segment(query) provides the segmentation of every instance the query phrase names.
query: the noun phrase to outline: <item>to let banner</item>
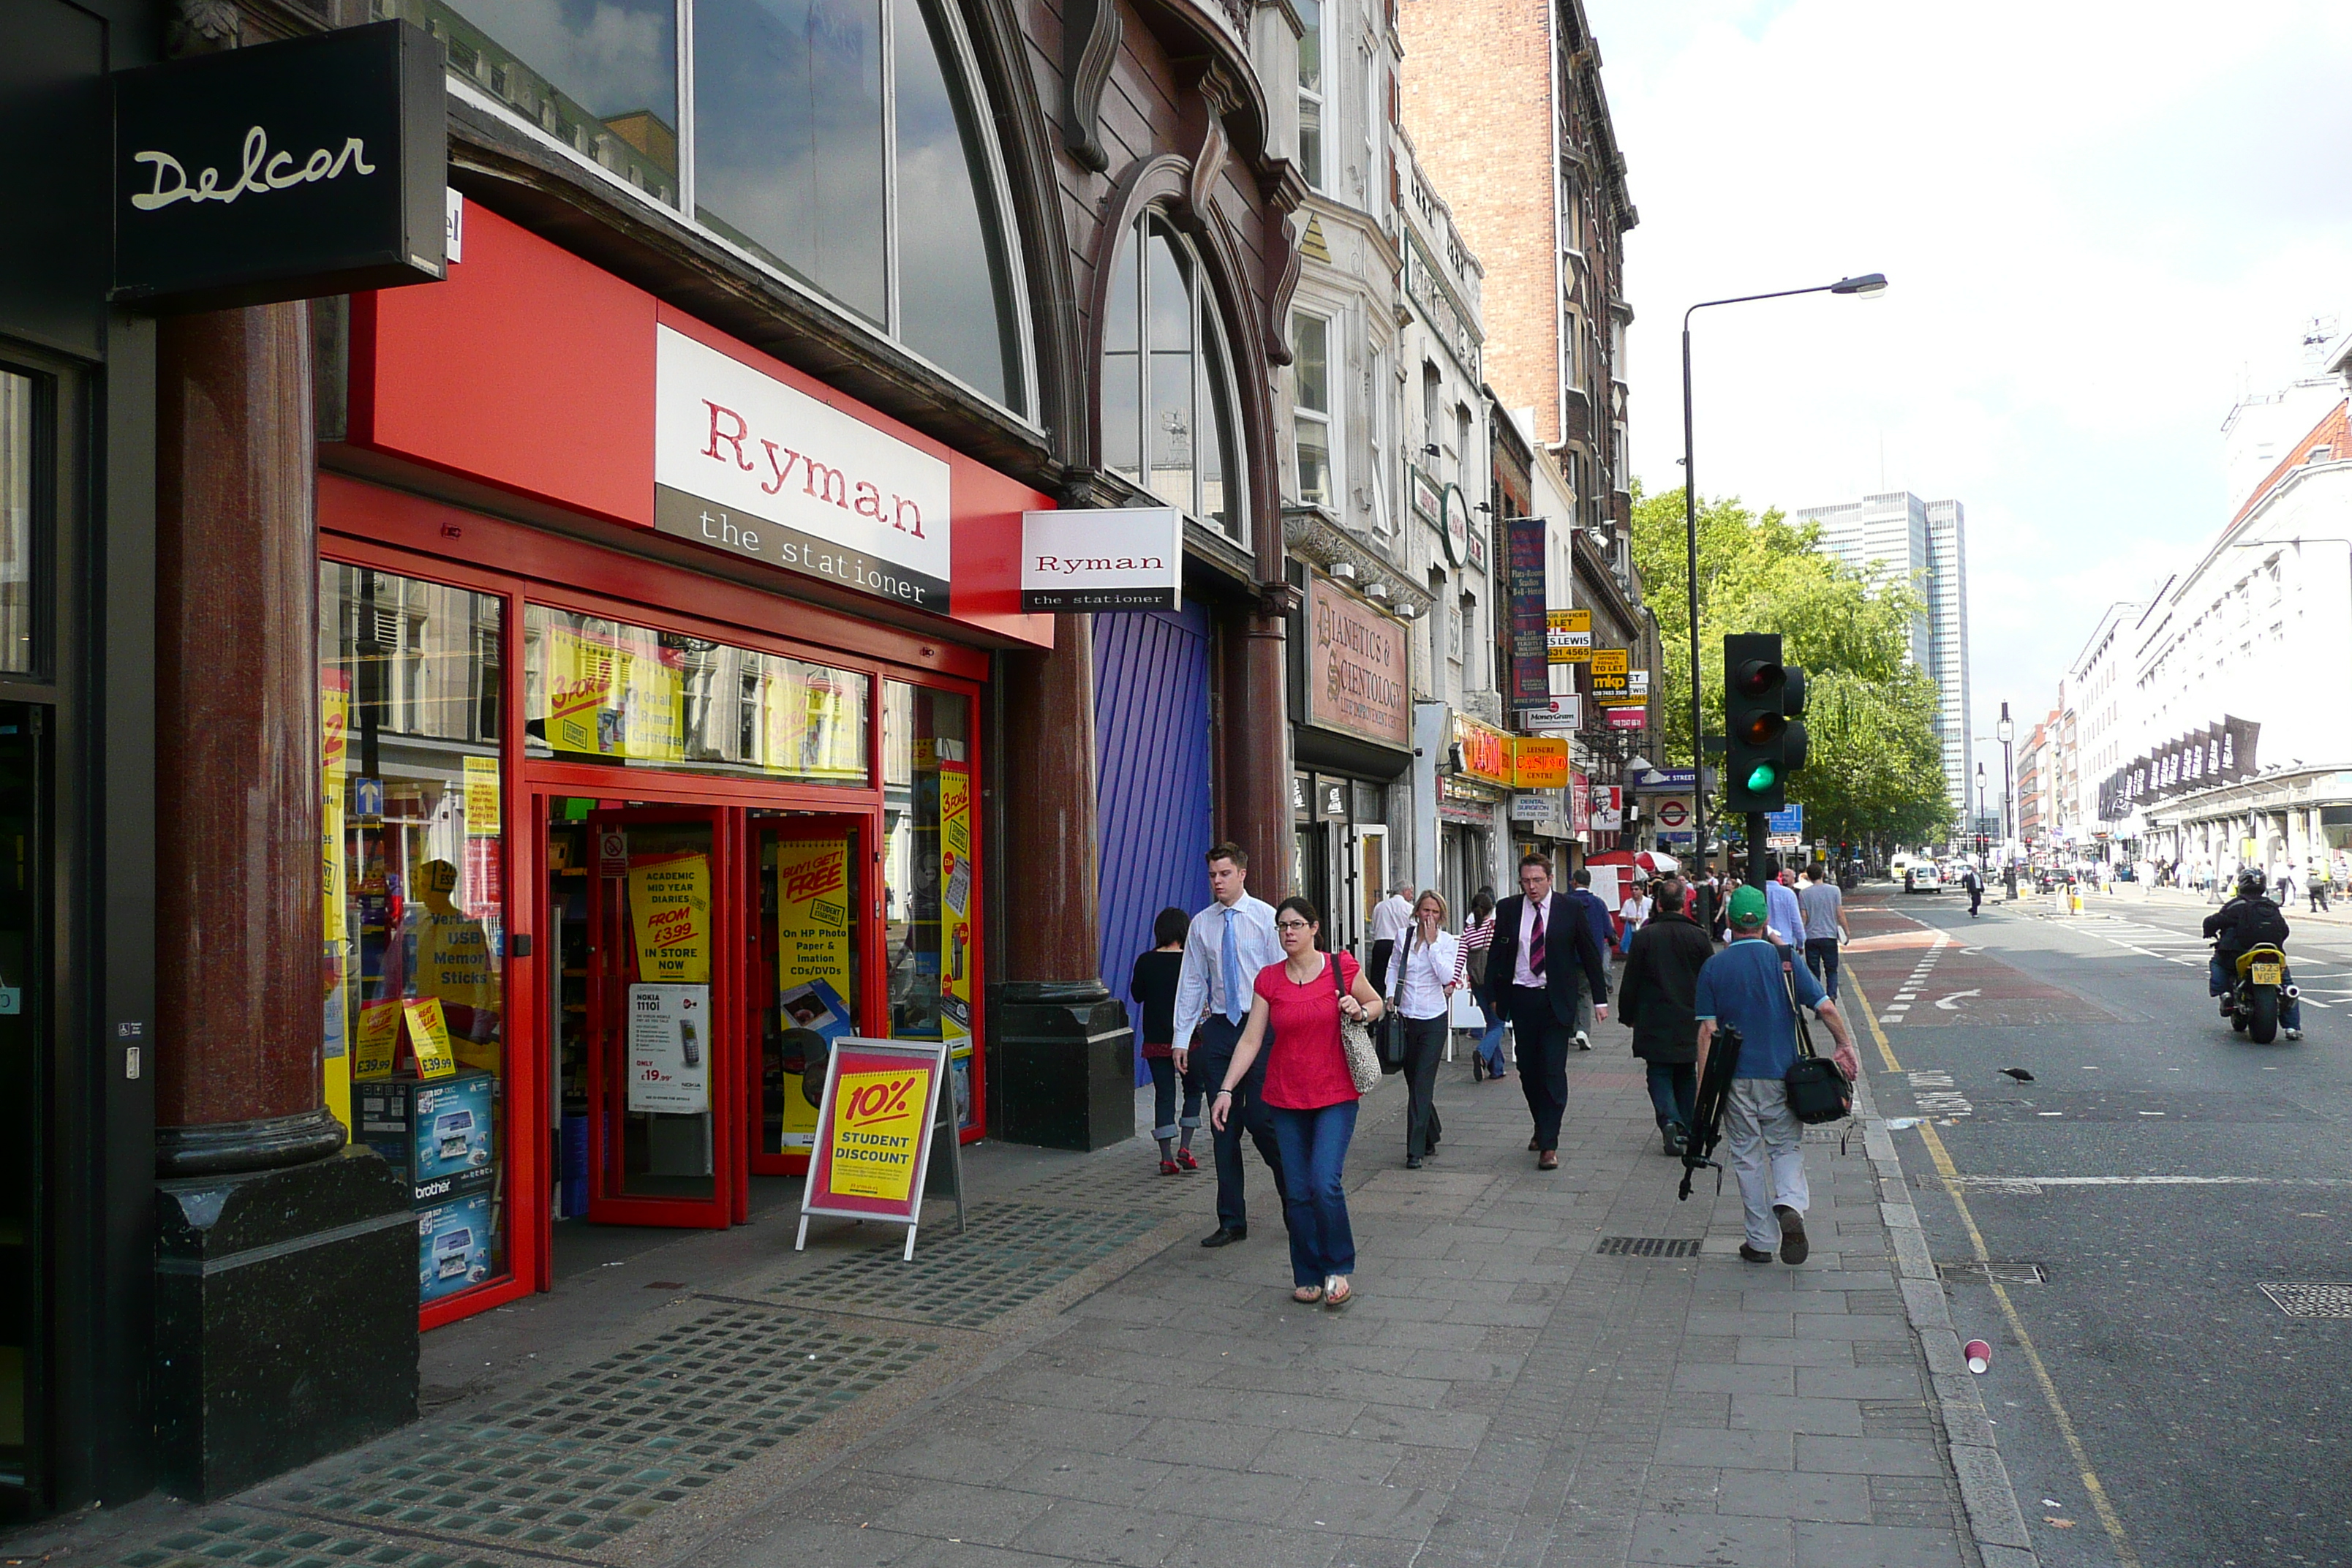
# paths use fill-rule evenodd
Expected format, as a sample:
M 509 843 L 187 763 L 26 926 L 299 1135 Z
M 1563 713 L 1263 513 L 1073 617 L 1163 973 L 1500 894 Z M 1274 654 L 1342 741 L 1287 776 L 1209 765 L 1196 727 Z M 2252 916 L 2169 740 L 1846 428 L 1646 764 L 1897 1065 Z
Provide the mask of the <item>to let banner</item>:
M 1505 525 L 1507 553 L 1506 566 L 1511 633 L 1510 694 L 1513 706 L 1538 705 L 1549 698 L 1547 522 L 1541 518 L 1509 519 Z

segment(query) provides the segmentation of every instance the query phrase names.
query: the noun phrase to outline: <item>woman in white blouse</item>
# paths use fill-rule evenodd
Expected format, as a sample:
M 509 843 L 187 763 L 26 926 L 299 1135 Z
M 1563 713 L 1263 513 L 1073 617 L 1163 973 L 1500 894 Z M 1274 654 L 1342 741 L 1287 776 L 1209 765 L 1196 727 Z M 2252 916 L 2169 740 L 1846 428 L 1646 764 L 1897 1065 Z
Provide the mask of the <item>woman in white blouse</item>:
M 1404 1034 L 1404 1071 L 1409 1095 L 1407 1169 L 1418 1169 L 1435 1150 L 1442 1130 L 1433 1104 L 1433 1085 L 1450 1027 L 1451 994 L 1459 984 L 1458 939 L 1443 929 L 1446 901 L 1435 890 L 1424 890 L 1414 904 L 1414 921 L 1401 942 L 1389 976 L 1388 997 Z

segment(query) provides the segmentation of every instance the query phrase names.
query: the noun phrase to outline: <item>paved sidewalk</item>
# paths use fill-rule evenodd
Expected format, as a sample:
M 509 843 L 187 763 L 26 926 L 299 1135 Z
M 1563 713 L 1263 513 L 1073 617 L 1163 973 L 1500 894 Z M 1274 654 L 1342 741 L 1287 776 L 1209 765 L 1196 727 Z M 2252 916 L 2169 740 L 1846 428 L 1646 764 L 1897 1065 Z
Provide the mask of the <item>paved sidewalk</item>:
M 1244 1245 L 1207 1251 L 1213 1177 L 1158 1178 L 1143 1141 L 1087 1158 L 988 1146 L 972 1160 L 975 1226 L 962 1237 L 937 1203 L 910 1266 L 888 1237 L 834 1226 L 793 1256 L 790 1211 L 612 1263 L 544 1297 L 427 1336 L 427 1378 L 443 1402 L 421 1426 L 217 1506 L 151 1501 L 8 1541 L 5 1553 L 152 1568 L 620 1564 L 2028 1564 L 2032 1560 L 1886 1134 L 1810 1137 L 1812 1260 L 1801 1268 L 1741 1262 L 1736 1184 L 1678 1203 L 1623 1030 L 1603 1025 L 1593 1054 L 1575 1057 L 1559 1172 L 1536 1172 L 1517 1081 L 1474 1086 L 1465 1059 L 1442 1069 L 1443 1149 L 1423 1172 L 1402 1170 L 1402 1090 L 1393 1079 L 1368 1101 L 1349 1163 L 1360 1297 L 1341 1314 L 1290 1303 L 1286 1256 L 1262 1168 L 1253 1167 L 1254 1233 Z

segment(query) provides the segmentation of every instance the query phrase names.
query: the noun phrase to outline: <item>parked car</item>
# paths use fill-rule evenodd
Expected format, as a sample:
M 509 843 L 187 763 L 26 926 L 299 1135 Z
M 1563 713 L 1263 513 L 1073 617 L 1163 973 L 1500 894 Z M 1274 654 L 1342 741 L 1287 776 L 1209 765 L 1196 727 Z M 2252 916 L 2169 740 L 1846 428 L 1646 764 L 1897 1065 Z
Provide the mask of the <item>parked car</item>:
M 1944 880 L 1941 871 L 1933 861 L 1923 859 L 1911 864 L 1905 872 L 1904 887 L 1906 892 L 1935 892 L 1942 890 Z

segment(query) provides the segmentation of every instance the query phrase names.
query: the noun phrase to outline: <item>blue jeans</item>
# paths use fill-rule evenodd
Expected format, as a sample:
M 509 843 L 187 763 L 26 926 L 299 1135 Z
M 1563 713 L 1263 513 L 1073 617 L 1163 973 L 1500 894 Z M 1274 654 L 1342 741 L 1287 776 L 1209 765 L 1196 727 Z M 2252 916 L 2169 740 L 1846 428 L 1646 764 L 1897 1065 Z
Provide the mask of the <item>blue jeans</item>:
M 1266 1107 L 1283 1161 L 1285 1202 L 1295 1286 L 1321 1286 L 1328 1276 L 1352 1274 L 1355 1264 L 1355 1247 L 1344 1194 L 1344 1162 L 1358 1114 L 1358 1101 L 1351 1100 L 1312 1110 Z
M 2225 995 L 2235 983 L 2235 956 L 2226 960 L 2218 952 L 2210 958 L 2209 969 L 2209 994 L 2217 998 Z M 2283 994 L 2280 1002 L 2279 1022 L 2282 1027 L 2300 1031 L 2300 999 L 2289 998 Z M 2294 983 L 2291 966 L 2284 966 L 2282 975 L 2283 984 L 2291 986 Z
M 1201 1126 L 1203 1087 L 1196 1061 L 1193 1070 L 1179 1075 L 1171 1058 L 1148 1058 L 1145 1061 L 1154 1082 L 1155 1124 L 1151 1135 L 1157 1140 L 1174 1139 L 1181 1131 L 1184 1135 L 1184 1147 L 1191 1147 L 1191 1133 Z M 1182 1111 L 1181 1123 L 1178 1117 L 1178 1089 L 1181 1078 Z
M 1838 941 L 1832 937 L 1824 939 L 1806 939 L 1803 947 L 1803 955 L 1808 967 L 1817 981 L 1821 983 L 1828 998 L 1832 1001 L 1837 1000 L 1839 989 L 1840 953 Z
M 1490 1076 L 1499 1077 L 1507 1068 L 1504 1047 L 1505 1032 L 1507 1021 L 1499 1004 L 1492 995 L 1482 991 L 1475 994 L 1475 999 L 1486 1021 L 1486 1027 L 1478 1038 L 1475 1049 Z
M 1647 1065 L 1647 1086 L 1661 1130 L 1671 1122 L 1688 1130 L 1694 1122 L 1696 1083 L 1695 1063 L 1664 1064 L 1652 1063 Z

